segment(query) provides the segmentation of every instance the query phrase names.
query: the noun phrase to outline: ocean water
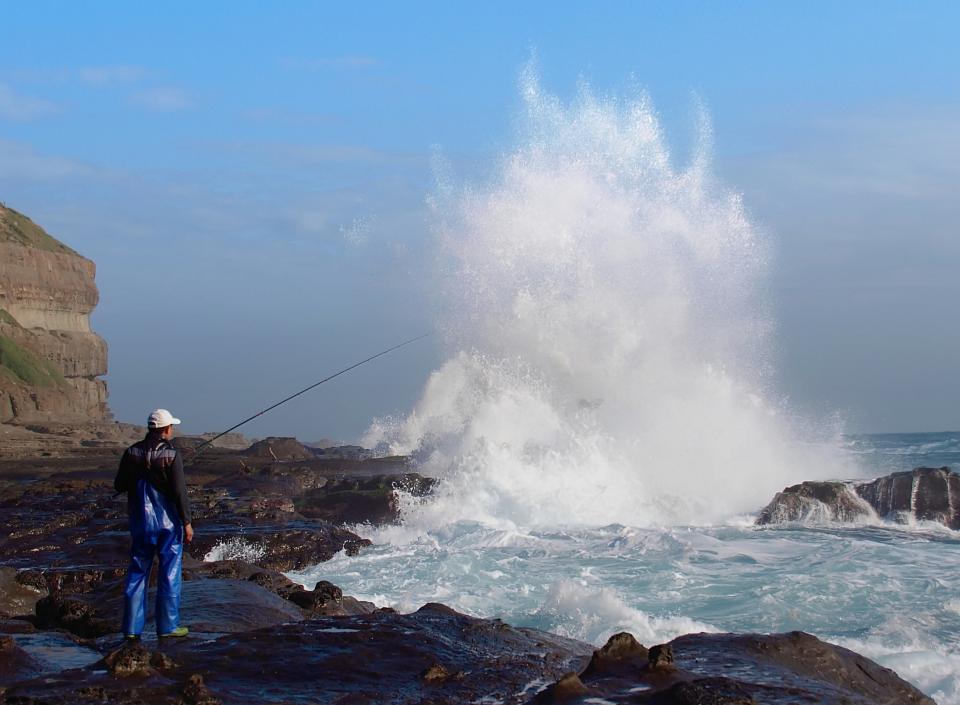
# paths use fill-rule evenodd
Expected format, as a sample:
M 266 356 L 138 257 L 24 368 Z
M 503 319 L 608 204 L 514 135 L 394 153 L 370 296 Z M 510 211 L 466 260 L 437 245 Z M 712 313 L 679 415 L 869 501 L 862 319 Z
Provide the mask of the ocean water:
M 413 611 L 426 602 L 439 601 L 473 615 L 502 618 L 512 624 L 545 629 L 600 645 L 613 633 L 627 629 L 648 647 L 685 633 L 701 631 L 775 632 L 799 629 L 861 653 L 894 670 L 943 705 L 960 705 L 960 534 L 935 524 L 801 525 L 754 527 L 746 515 L 713 525 L 683 526 L 510 527 L 465 520 L 431 527 L 408 525 L 378 529 L 355 527 L 376 544 L 356 557 L 341 556 L 291 577 L 310 587 L 321 579 L 330 580 L 352 595 L 403 611 Z M 960 467 L 960 432 L 940 434 L 902 434 L 849 438 L 851 452 L 867 454 L 884 473 L 925 465 Z
M 776 255 L 776 238 L 753 224 L 743 197 L 716 181 L 711 172 L 711 129 L 701 109 L 692 155 L 682 163 L 670 153 L 653 103 L 642 91 L 600 96 L 583 84 L 574 100 L 564 101 L 543 90 L 533 69 L 522 72 L 515 139 L 478 183 L 459 183 L 438 157 L 436 189 L 430 197 L 436 236 L 438 322 L 447 355 L 408 414 L 374 421 L 362 443 L 385 453 L 410 454 L 422 472 L 441 481 L 425 501 L 405 497 L 400 526 L 356 529 L 375 543 L 356 557 L 343 556 L 291 576 L 309 586 L 324 578 L 362 599 L 408 611 L 435 600 L 474 615 L 496 617 L 601 644 L 616 631 L 628 630 L 647 646 L 693 631 L 806 631 L 863 653 L 894 669 L 944 705 L 960 705 L 960 541 L 956 533 L 934 525 L 810 525 L 754 527 L 751 519 L 778 491 L 801 480 L 867 478 L 920 465 L 960 465 L 960 434 L 845 436 L 842 420 L 801 418 L 778 391 L 776 329 L 768 292 Z

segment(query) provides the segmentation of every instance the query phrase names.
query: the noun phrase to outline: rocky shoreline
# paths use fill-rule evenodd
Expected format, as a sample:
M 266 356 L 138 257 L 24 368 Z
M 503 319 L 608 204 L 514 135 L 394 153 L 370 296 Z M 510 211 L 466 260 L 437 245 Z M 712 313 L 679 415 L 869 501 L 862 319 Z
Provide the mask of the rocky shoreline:
M 313 452 L 291 439 L 271 439 L 243 451 L 214 447 L 191 460 L 190 439 L 184 441 L 197 536 L 184 561 L 183 619 L 192 629 L 188 639 L 123 644 L 118 633 L 128 541 L 124 497 L 115 497 L 111 487 L 118 451 L 88 449 L 63 458 L 0 459 L 0 703 L 274 703 L 572 703 L 601 702 L 738 705 L 765 703 L 934 703 L 891 671 L 861 656 L 801 632 L 769 635 L 693 634 L 647 649 L 627 634 L 614 635 L 603 649 L 548 633 L 464 615 L 440 604 L 428 604 L 408 615 L 356 600 L 325 580 L 309 591 L 283 576 L 283 572 L 321 563 L 339 552 L 357 553 L 370 543 L 344 526 L 397 520 L 396 485 L 416 494 L 428 494 L 434 481 L 412 472 L 405 458 L 357 459 Z

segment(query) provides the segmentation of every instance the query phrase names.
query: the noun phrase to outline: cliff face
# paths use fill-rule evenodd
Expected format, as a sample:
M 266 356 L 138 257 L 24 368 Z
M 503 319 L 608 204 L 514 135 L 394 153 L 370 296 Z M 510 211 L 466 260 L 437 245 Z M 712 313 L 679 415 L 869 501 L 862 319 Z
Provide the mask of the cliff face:
M 105 341 L 91 330 L 89 317 L 100 297 L 94 281 L 95 265 L 47 234 L 28 218 L 10 209 L 0 205 L 0 422 L 23 424 L 48 421 L 68 423 L 110 420 L 105 382 L 98 378 L 107 373 L 107 349 Z

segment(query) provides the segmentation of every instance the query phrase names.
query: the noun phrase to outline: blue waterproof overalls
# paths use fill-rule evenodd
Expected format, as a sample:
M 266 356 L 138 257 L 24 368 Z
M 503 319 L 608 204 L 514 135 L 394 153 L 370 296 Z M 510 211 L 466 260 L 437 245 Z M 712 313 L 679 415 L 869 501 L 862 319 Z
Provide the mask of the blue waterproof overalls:
M 169 634 L 179 626 L 179 613 L 184 524 L 190 521 L 182 463 L 177 450 L 163 439 L 149 434 L 144 440 L 128 448 L 123 457 L 114 484 L 115 489 L 128 495 L 129 528 L 131 536 L 131 555 L 125 587 L 124 634 L 132 636 L 141 634 L 145 624 L 146 604 L 150 573 L 155 554 L 159 561 L 156 602 L 156 627 L 159 635 Z
M 125 587 L 125 605 L 123 621 L 123 633 L 138 636 L 144 628 L 148 585 L 154 556 L 158 555 L 159 567 L 156 600 L 156 625 L 158 634 L 170 633 L 179 626 L 179 613 L 183 540 L 183 525 L 174 502 L 150 484 L 145 478 L 136 479 L 136 487 L 130 495 L 129 506 L 129 527 L 132 541 L 130 562 Z

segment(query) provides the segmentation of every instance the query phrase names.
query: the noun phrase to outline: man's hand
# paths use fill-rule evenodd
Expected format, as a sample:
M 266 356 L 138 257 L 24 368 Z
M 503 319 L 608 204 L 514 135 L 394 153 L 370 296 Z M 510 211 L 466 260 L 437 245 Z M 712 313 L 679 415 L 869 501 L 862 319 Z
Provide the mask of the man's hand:
M 189 544 L 193 539 L 194 531 L 191 523 L 187 523 L 184 528 L 185 536 L 185 542 Z

